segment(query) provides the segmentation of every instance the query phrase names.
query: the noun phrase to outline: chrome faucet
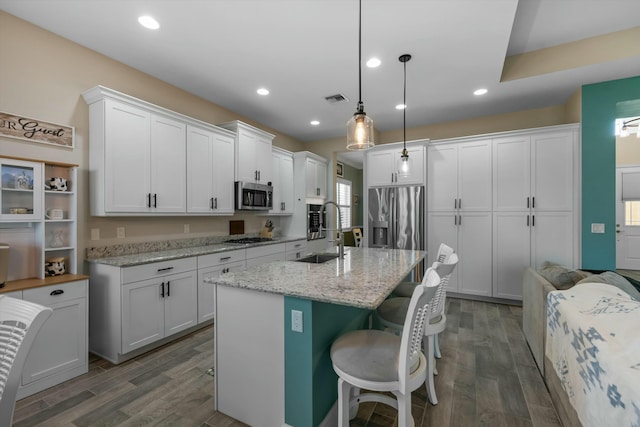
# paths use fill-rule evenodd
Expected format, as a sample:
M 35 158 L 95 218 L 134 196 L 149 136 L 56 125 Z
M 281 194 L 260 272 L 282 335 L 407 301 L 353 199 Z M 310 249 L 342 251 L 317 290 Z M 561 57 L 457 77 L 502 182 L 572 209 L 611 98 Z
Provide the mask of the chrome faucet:
M 344 258 L 344 234 L 342 226 L 341 211 L 340 207 L 336 203 L 332 201 L 327 201 L 322 205 L 320 210 L 322 219 L 322 213 L 326 211 L 326 206 L 330 204 L 334 205 L 338 211 L 338 229 L 337 236 L 338 236 L 337 240 L 339 247 L 339 256 L 341 259 Z M 326 229 L 322 223 L 321 226 Z

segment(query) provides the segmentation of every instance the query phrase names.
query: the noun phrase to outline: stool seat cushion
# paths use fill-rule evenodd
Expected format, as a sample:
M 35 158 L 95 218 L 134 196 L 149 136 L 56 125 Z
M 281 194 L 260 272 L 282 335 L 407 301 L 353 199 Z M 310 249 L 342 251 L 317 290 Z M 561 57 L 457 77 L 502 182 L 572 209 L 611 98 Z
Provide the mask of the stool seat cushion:
M 390 298 L 386 300 L 378 307 L 377 312 L 378 316 L 387 322 L 401 326 L 403 325 L 407 314 L 410 298 L 400 297 Z M 440 322 L 442 318 L 441 314 L 428 319 L 430 324 L 434 324 Z
M 417 286 L 421 283 L 418 282 L 402 282 L 398 285 L 397 285 L 393 292 L 395 296 L 401 297 L 405 297 L 409 298 L 411 297 L 416 286 Z
M 377 330 L 358 330 L 346 334 L 338 338 L 331 347 L 331 358 L 335 368 L 347 374 L 367 381 L 380 382 L 398 381 L 398 369 L 401 338 L 391 333 Z M 420 364 L 419 351 L 410 361 L 410 373 L 414 372 Z

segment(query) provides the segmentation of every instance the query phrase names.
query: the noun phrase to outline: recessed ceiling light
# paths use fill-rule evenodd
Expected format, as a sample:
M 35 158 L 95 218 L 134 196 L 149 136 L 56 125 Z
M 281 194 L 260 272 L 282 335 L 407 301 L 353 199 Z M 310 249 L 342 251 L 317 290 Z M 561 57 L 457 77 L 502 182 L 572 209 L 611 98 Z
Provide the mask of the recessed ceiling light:
M 407 108 L 408 107 L 404 104 L 399 104 L 394 107 L 398 110 L 402 110 Z
M 138 17 L 138 21 L 139 23 L 146 28 L 155 30 L 159 28 L 160 26 L 157 20 L 156 21 L 153 17 L 146 15 Z
M 317 126 L 321 123 L 317 120 L 312 120 L 311 122 L 310 120 L 310 124 L 314 126 Z
M 259 88 L 257 91 L 258 94 L 264 96 L 268 95 L 269 94 L 269 90 L 265 88 Z
M 375 57 L 369 59 L 366 64 L 368 68 L 375 68 L 381 65 L 381 60 Z
M 481 88 L 474 91 L 474 95 L 478 96 L 486 94 L 489 91 L 485 88 Z

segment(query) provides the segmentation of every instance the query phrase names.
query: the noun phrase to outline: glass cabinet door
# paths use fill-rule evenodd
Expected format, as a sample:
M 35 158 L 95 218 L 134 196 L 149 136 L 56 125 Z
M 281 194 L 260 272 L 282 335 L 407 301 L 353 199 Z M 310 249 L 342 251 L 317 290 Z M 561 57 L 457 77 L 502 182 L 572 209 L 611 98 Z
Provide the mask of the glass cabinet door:
M 0 219 L 7 221 L 29 221 L 40 220 L 42 217 L 42 164 L 24 161 L 7 159 L 0 159 Z

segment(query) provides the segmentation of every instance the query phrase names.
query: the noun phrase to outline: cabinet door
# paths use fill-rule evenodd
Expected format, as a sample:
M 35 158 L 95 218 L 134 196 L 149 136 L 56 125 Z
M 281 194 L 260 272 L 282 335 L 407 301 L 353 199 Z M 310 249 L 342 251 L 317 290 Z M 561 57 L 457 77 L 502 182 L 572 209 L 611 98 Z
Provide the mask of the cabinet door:
M 493 267 L 494 273 L 493 296 L 495 297 L 518 300 L 522 299 L 522 277 L 524 269 L 530 265 L 530 229 L 531 218 L 528 212 L 495 212 L 494 217 Z
M 153 212 L 182 213 L 186 212 L 186 124 L 162 116 L 152 115 L 151 126 L 151 204 Z
M 187 212 L 192 213 L 209 213 L 213 211 L 214 183 L 213 175 L 214 173 L 213 161 L 214 155 L 214 136 L 212 132 L 192 126 L 187 126 Z
M 328 194 L 327 187 L 328 183 L 327 182 L 328 175 L 327 170 L 327 165 L 323 162 L 316 162 L 316 172 L 315 177 L 316 175 L 315 181 L 318 188 L 319 198 L 326 199 Z
M 573 212 L 535 212 L 532 217 L 531 238 L 531 267 L 535 269 L 539 269 L 544 261 L 550 261 L 570 267 L 574 267 L 574 235 Z
M 0 194 L 0 219 L 4 221 L 32 221 L 42 219 L 42 191 L 43 187 L 42 164 L 16 160 L 0 159 L 0 175 L 1 179 Z
M 272 175 L 272 162 L 270 162 L 272 150 L 272 143 L 270 139 L 258 135 L 254 140 L 254 156 L 256 168 L 258 171 L 258 181 L 262 184 L 268 184 L 268 182 L 273 182 Z
M 574 132 L 560 132 L 556 133 L 546 133 L 531 136 L 531 146 L 533 162 L 532 196 L 536 198 L 532 202 L 532 208 L 544 210 L 572 210 L 574 197 L 574 155 L 575 151 Z
M 280 196 L 280 202 L 283 203 L 283 208 L 282 213 L 293 213 L 294 205 L 294 176 L 293 157 L 284 155 L 281 159 L 280 164 L 280 185 L 281 189 Z M 326 188 L 325 190 L 325 196 L 326 194 Z
M 255 147 L 257 143 L 255 134 L 242 129 L 238 129 L 237 139 L 236 164 L 237 181 L 252 182 L 257 182 L 257 177 L 256 156 Z
M 455 144 L 447 144 L 443 145 L 431 146 L 428 149 L 428 177 L 427 181 L 428 191 L 428 211 L 452 211 L 457 208 L 457 202 L 458 194 L 457 190 L 458 174 L 458 146 Z
M 158 340 L 164 337 L 164 300 L 162 294 L 164 278 L 156 278 L 127 284 L 122 286 L 122 354 L 126 353 Z
M 493 175 L 494 189 L 493 194 L 494 210 L 501 211 L 510 211 L 528 209 L 531 195 L 530 176 L 530 159 L 529 136 L 518 136 L 516 137 L 507 137 L 494 140 L 493 153 Z
M 211 283 L 205 282 L 205 278 L 217 277 L 228 272 L 241 271 L 245 269 L 245 261 L 241 261 L 237 262 L 198 270 L 198 324 L 215 318 L 215 285 Z
M 491 211 L 492 207 L 492 145 L 491 140 L 483 140 L 466 143 L 461 143 L 458 148 L 458 193 L 459 203 L 458 208 L 464 211 Z M 433 185 L 438 186 L 438 181 Z
M 447 213 L 443 212 L 430 213 L 428 217 L 428 227 L 427 248 L 428 254 L 427 261 L 427 266 L 431 266 L 436 259 L 436 254 L 441 243 L 444 243 L 451 247 L 457 252 L 459 251 L 458 244 L 458 237 L 457 214 L 451 212 Z M 452 275 L 448 284 L 447 290 L 454 292 L 458 292 L 459 283 L 458 266 Z M 461 258 L 460 263 L 464 260 Z
M 213 161 L 211 167 L 213 171 L 213 212 L 220 214 L 226 213 L 233 214 L 234 210 L 234 140 L 231 136 L 215 134 L 214 137 Z
M 397 175 L 397 185 L 422 185 L 424 182 L 424 147 L 420 146 L 421 147 L 411 147 L 407 149 L 411 165 L 409 176 L 405 177 Z M 391 155 L 394 163 L 394 170 L 397 169 L 397 162 L 401 155 L 402 150 L 398 149 Z
M 321 197 L 321 190 L 318 184 L 317 180 L 318 176 L 318 172 L 317 172 L 319 165 L 317 161 L 313 159 L 308 158 L 305 162 L 306 188 L 306 196 L 310 198 L 317 198 Z
M 150 130 L 150 112 L 110 100 L 105 100 L 105 151 L 104 155 L 105 169 L 105 212 L 148 212 L 148 196 L 150 192 L 150 147 L 151 143 Z
M 367 186 L 370 187 L 392 185 L 395 181 L 395 169 L 393 163 L 393 154 L 388 151 L 373 151 L 368 153 L 367 154 L 367 162 L 366 166 L 367 172 Z
M 163 279 L 165 284 L 164 310 L 165 328 L 165 337 L 193 326 L 197 325 L 197 309 L 198 305 L 197 296 L 197 271 L 191 271 L 189 272 L 167 276 Z
M 38 333 L 27 358 L 23 369 L 22 384 L 25 385 L 37 380 L 65 371 L 79 367 L 87 363 L 87 298 L 79 298 L 48 305 L 53 309 L 53 313 Z
M 459 264 L 456 268 L 458 275 L 458 290 L 462 293 L 485 296 L 491 296 L 492 290 L 492 234 L 491 230 L 492 216 L 490 212 L 461 212 L 458 218 L 458 248 L 456 248 L 460 258 Z

